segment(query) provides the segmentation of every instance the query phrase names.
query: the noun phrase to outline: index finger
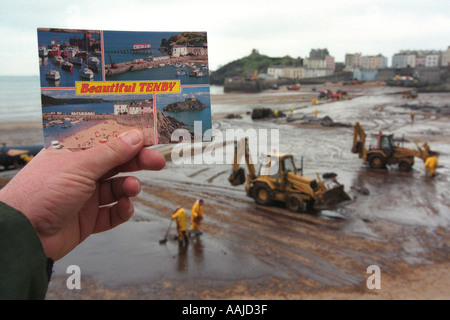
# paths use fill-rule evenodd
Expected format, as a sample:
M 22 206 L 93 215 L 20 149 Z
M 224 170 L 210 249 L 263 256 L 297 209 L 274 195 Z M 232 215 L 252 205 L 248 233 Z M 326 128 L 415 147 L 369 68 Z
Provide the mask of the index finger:
M 137 155 L 127 162 L 121 165 L 114 168 L 106 173 L 102 178 L 107 179 L 118 174 L 118 173 L 133 172 L 143 170 L 160 170 L 164 168 L 165 164 L 165 160 L 163 156 L 158 152 L 154 150 L 148 149 L 142 149 Z

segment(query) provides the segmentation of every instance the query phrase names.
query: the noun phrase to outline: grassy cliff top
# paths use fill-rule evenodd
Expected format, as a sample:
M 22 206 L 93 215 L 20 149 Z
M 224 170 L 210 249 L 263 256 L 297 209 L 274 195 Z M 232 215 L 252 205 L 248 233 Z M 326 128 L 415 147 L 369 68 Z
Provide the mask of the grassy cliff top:
M 211 84 L 223 84 L 226 77 L 232 77 L 251 78 L 255 71 L 259 73 L 266 73 L 269 66 L 277 65 L 290 66 L 301 66 L 303 60 L 299 58 L 293 58 L 288 56 L 275 58 L 260 54 L 257 50 L 253 50 L 251 54 L 242 58 L 231 62 L 221 67 L 212 73 L 210 78 Z

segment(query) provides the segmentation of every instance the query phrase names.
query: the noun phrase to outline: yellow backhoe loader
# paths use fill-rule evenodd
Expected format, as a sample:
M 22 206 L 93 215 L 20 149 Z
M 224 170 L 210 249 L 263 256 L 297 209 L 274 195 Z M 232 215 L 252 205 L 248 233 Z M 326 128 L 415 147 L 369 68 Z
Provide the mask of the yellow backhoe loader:
M 428 157 L 437 155 L 436 153 L 431 151 L 427 143 L 424 144 L 422 149 L 416 142 L 417 150 L 410 149 L 399 147 L 394 145 L 393 134 L 386 134 L 380 131 L 381 132 L 372 135 L 368 150 L 365 146 L 366 135 L 359 122 L 355 122 L 352 153 L 358 153 L 364 164 L 368 162 L 370 167 L 378 169 L 386 168 L 386 165 L 398 165 L 400 171 L 409 171 L 414 163 L 414 158 L 417 157 L 421 159 L 425 162 Z
M 263 205 L 270 205 L 276 201 L 284 202 L 289 210 L 295 212 L 301 212 L 315 208 L 320 209 L 330 207 L 344 201 L 351 199 L 344 190 L 344 186 L 338 183 L 334 173 L 324 174 L 322 178 L 331 180 L 335 186 L 329 189 L 317 173 L 317 179 L 303 175 L 303 168 L 297 169 L 295 165 L 293 156 L 289 154 L 277 153 L 267 154 L 261 162 L 260 167 L 257 173 L 255 167 L 251 160 L 248 145 L 248 140 L 246 137 L 244 143 L 235 141 L 234 163 L 232 172 L 228 180 L 234 186 L 242 184 L 246 182 L 246 190 L 247 196 L 252 197 L 256 203 Z M 238 165 L 243 154 L 245 155 L 245 161 L 249 171 L 246 178 L 244 169 Z
M 415 89 L 410 89 L 412 90 L 408 90 L 402 91 L 402 97 L 405 98 L 410 99 L 414 99 L 418 97 L 418 91 Z

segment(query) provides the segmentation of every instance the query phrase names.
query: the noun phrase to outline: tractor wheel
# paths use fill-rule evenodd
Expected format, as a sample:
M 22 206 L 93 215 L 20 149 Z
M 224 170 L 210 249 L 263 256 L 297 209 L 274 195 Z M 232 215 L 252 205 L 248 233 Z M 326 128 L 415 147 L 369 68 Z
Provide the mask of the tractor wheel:
M 293 212 L 302 212 L 304 208 L 304 201 L 301 197 L 301 196 L 297 194 L 289 195 L 286 201 L 286 206 L 288 209 L 289 210 Z
M 269 186 L 263 183 L 256 183 L 253 189 L 253 196 L 256 203 L 263 205 L 268 205 L 272 204 L 272 200 L 270 196 L 271 192 L 269 191 L 271 191 Z
M 380 169 L 385 168 L 385 159 L 383 156 L 376 154 L 375 155 L 371 155 L 368 160 L 371 168 Z
M 408 161 L 404 160 L 403 160 L 399 162 L 398 166 L 400 171 L 405 172 L 410 171 L 411 169 L 411 165 Z

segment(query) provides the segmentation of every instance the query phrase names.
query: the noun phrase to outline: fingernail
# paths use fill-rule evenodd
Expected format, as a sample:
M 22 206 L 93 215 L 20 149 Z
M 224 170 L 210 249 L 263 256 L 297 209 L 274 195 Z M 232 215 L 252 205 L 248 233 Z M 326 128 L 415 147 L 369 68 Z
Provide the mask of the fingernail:
M 123 133 L 119 136 L 123 141 L 129 145 L 136 145 L 140 143 L 142 139 L 142 135 L 139 131 L 135 130 L 131 130 Z

